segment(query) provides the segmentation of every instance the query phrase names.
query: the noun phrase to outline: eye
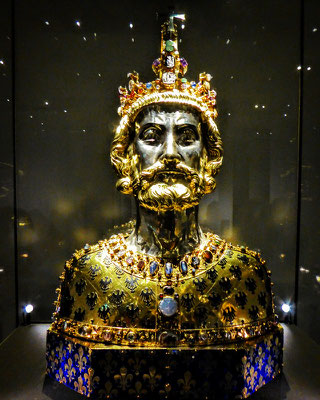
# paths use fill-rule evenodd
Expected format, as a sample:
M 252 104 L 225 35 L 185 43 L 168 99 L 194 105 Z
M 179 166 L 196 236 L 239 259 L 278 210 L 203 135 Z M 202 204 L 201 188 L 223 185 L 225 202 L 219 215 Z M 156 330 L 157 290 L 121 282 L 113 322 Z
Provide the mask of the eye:
M 159 128 L 155 127 L 148 127 L 143 130 L 142 131 L 139 136 L 139 139 L 143 141 L 149 145 L 157 145 L 160 143 L 161 137 L 161 131 Z
M 178 136 L 177 143 L 182 146 L 189 146 L 196 142 L 198 139 L 198 134 L 195 129 L 194 129 L 191 127 L 183 127 L 178 130 Z

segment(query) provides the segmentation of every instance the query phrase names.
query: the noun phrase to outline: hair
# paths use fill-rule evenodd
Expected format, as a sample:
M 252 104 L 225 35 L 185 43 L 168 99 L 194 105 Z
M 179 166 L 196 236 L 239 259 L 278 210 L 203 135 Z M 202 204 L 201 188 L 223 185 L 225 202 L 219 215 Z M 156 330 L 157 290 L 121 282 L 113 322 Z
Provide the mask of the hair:
M 222 141 L 217 126 L 213 120 L 210 113 L 202 112 L 196 108 L 188 105 L 170 103 L 172 104 L 152 104 L 142 108 L 136 116 L 130 120 L 128 115 L 124 116 L 121 120 L 115 132 L 115 136 L 111 146 L 110 154 L 111 162 L 119 177 L 116 186 L 118 190 L 125 194 L 133 194 L 132 165 L 137 162 L 137 155 L 133 154 L 133 149 L 131 145 L 133 142 L 135 133 L 134 126 L 134 122 L 140 119 L 145 113 L 151 109 L 158 111 L 165 111 L 175 109 L 190 110 L 198 112 L 201 117 L 201 126 L 202 136 L 206 153 L 204 157 L 206 158 L 205 167 L 206 183 L 204 193 L 209 193 L 214 189 L 215 185 L 214 177 L 219 171 L 222 164 L 223 156 L 223 152 Z

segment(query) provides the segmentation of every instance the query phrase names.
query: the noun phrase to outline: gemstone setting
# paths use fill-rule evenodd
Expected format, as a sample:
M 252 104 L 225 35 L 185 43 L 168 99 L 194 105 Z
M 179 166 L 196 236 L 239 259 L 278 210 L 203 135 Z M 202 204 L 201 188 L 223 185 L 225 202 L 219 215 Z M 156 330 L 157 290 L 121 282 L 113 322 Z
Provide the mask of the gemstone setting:
M 176 300 L 171 297 L 165 297 L 160 301 L 159 306 L 159 310 L 161 313 L 162 314 L 167 317 L 170 317 L 176 314 L 178 310 L 178 304 Z
M 205 250 L 202 255 L 202 256 L 206 263 L 210 263 L 211 262 L 213 258 L 213 254 L 210 251 L 206 250 Z
M 172 72 L 164 72 L 162 76 L 162 80 L 164 84 L 174 84 L 176 80 L 176 75 Z
M 188 271 L 188 267 L 186 262 L 185 261 L 181 261 L 180 264 L 180 270 L 183 275 L 186 275 Z
M 158 269 L 158 263 L 156 261 L 152 261 L 150 264 L 149 268 L 150 272 L 150 273 L 152 276 L 155 275 Z
M 165 274 L 167 278 L 170 278 L 172 275 L 173 270 L 172 265 L 170 262 L 167 262 L 165 265 Z
M 198 268 L 200 263 L 200 261 L 198 257 L 197 256 L 193 256 L 195 257 L 192 257 L 191 265 L 195 268 Z

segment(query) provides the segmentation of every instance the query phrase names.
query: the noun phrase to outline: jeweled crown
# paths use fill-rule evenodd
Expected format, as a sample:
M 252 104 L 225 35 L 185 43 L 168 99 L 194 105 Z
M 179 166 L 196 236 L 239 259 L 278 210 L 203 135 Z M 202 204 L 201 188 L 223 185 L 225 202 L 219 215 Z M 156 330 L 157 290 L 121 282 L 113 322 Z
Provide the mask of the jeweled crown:
M 176 103 L 184 105 L 189 105 L 196 108 L 206 115 L 206 119 L 214 119 L 217 117 L 216 102 L 216 92 L 210 88 L 211 75 L 204 72 L 199 74 L 199 82 L 191 81 L 184 77 L 187 71 L 188 65 L 186 60 L 180 56 L 178 49 L 178 34 L 177 27 L 174 23 L 174 19 L 184 19 L 184 14 L 173 14 L 169 17 L 169 21 L 163 24 L 161 28 L 161 52 L 160 57 L 153 62 L 152 67 L 157 77 L 154 81 L 144 83 L 139 80 L 139 74 L 134 71 L 128 74 L 129 81 L 128 88 L 124 87 L 119 87 L 120 101 L 121 104 L 118 110 L 119 115 L 122 117 L 128 116 L 129 118 L 134 117 L 141 108 L 150 104 L 157 103 Z

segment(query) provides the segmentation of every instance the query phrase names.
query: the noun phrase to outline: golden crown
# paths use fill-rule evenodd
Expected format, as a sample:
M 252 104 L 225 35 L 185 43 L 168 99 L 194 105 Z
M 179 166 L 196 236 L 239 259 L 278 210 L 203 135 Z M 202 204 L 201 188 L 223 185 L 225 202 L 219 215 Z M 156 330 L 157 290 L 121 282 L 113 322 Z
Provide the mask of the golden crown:
M 178 49 L 178 36 L 177 27 L 174 23 L 174 19 L 185 19 L 184 14 L 173 14 L 169 17 L 169 21 L 163 24 L 161 28 L 161 52 L 160 57 L 153 62 L 152 67 L 158 78 L 152 81 L 144 83 L 139 80 L 139 74 L 135 71 L 128 74 L 129 81 L 128 88 L 119 86 L 120 102 L 121 104 L 118 110 L 119 115 L 125 118 L 126 122 L 133 119 L 142 108 L 150 104 L 159 103 L 171 103 L 175 104 L 188 105 L 197 109 L 204 114 L 207 120 L 213 120 L 217 117 L 216 102 L 216 92 L 210 88 L 211 75 L 204 72 L 199 74 L 199 82 L 189 81 L 183 76 L 187 73 L 188 63 L 184 58 L 181 58 Z

